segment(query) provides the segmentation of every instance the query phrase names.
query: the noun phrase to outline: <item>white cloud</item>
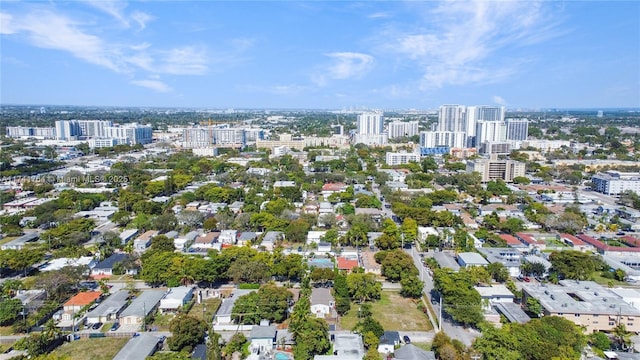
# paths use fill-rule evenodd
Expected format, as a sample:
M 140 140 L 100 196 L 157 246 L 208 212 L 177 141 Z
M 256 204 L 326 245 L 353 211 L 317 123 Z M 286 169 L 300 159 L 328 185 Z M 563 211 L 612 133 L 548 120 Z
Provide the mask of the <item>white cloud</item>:
M 12 24 L 13 16 L 9 14 L 2 12 L 0 12 L 0 34 L 4 34 L 8 35 L 13 34 L 17 31 L 12 27 Z
M 143 30 L 148 22 L 154 19 L 154 17 L 148 14 L 138 11 L 133 11 L 129 16 L 125 10 L 129 4 L 125 1 L 97 0 L 87 0 L 85 3 L 113 17 L 125 27 L 129 28 L 132 22 L 136 23 L 141 31 Z
M 433 8 L 428 8 L 420 25 L 409 26 L 407 30 L 399 29 L 397 25 L 391 25 L 385 28 L 375 42 L 384 44 L 377 49 L 381 52 L 398 54 L 414 63 L 423 72 L 421 89 L 436 88 L 448 85 L 459 85 L 500 81 L 516 73 L 523 61 L 503 50 L 525 46 L 544 41 L 559 34 L 553 15 L 548 12 L 544 3 L 540 1 L 476 1 L 452 1 L 439 3 Z M 422 3 L 411 3 L 419 8 Z M 427 7 L 432 7 L 434 3 L 426 3 Z
M 373 56 L 361 53 L 351 52 L 336 52 L 326 54 L 324 55 L 332 59 L 332 63 L 321 70 L 312 76 L 312 80 L 318 85 L 323 86 L 330 80 L 341 80 L 353 78 L 359 78 L 369 72 L 373 66 L 374 62 Z
M 189 46 L 185 47 L 175 48 L 168 51 L 163 51 L 160 53 L 161 57 L 157 69 L 159 72 L 177 75 L 201 75 L 206 73 L 208 69 L 207 64 L 207 59 L 204 50 Z
M 1 24 L 0 29 L 0 34 L 13 36 L 19 39 L 24 38 L 28 42 L 37 47 L 65 51 L 86 62 L 106 68 L 118 73 L 124 73 L 134 75 L 141 71 L 151 74 L 190 75 L 202 75 L 208 71 L 209 60 L 205 47 L 183 46 L 167 49 L 157 49 L 147 42 L 127 44 L 109 40 L 110 34 L 99 27 L 89 29 L 104 35 L 98 36 L 91 33 L 87 30 L 89 25 L 75 20 L 55 11 L 36 7 L 24 14 L 0 13 Z M 96 2 L 100 5 L 92 4 L 117 19 L 124 18 L 123 11 L 125 6 L 118 3 L 114 4 L 109 2 Z M 138 12 L 140 27 L 149 18 Z M 164 89 L 159 84 L 155 84 L 156 89 Z
M 165 92 L 169 92 L 172 90 L 168 85 L 161 81 L 159 80 L 147 79 L 145 80 L 134 80 L 130 82 L 131 84 L 151 89 L 155 91 L 165 93 Z
M 368 18 L 373 19 L 389 18 L 392 16 L 388 13 L 384 12 L 375 12 L 377 13 L 373 13 L 367 16 Z
M 503 97 L 496 95 L 494 95 L 492 99 L 494 103 L 504 106 L 508 105 L 506 101 Z
M 105 67 L 117 72 L 127 72 L 126 66 L 118 60 L 118 49 L 107 45 L 100 37 L 86 33 L 79 29 L 79 24 L 64 16 L 47 10 L 36 10 L 23 17 L 16 18 L 9 15 L 11 20 L 8 26 L 8 30 L 2 34 L 25 34 L 30 42 L 37 47 L 67 51 L 76 57 L 91 63 Z

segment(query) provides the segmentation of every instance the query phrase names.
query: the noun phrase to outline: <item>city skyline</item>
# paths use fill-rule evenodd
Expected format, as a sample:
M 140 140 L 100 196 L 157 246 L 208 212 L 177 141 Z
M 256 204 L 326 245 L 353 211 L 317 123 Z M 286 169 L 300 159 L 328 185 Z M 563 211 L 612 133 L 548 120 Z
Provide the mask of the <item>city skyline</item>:
M 500 105 L 509 108 L 623 108 L 640 106 L 640 2 L 374 2 L 84 2 L 64 3 L 4 2 L 0 14 L 0 36 L 2 41 L 0 99 L 1 104 L 35 104 L 151 107 L 274 108 L 436 108 L 441 104 Z

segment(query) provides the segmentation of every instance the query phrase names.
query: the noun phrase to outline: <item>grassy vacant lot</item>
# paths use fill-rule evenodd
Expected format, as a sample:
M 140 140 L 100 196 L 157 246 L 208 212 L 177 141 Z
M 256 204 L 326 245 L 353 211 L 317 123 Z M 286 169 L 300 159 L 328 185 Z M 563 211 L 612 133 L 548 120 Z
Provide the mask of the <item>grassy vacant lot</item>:
M 108 337 L 104 338 L 84 339 L 65 343 L 54 351 L 53 354 L 62 357 L 66 356 L 73 360 L 84 360 L 88 359 L 97 360 L 111 360 L 118 352 L 129 340 L 129 338 L 115 338 Z
M 217 298 L 211 298 L 205 300 L 200 304 L 195 303 L 190 310 L 188 314 L 189 315 L 199 319 L 203 319 L 203 310 L 206 308 L 204 320 L 210 323 L 221 304 L 221 299 Z
M 398 292 L 390 291 L 382 291 L 381 299 L 371 304 L 372 308 L 373 318 L 380 322 L 385 330 L 412 331 L 429 331 L 433 329 L 427 316 L 417 309 L 417 304 L 414 300 L 403 298 Z M 357 315 L 358 311 L 358 304 L 352 304 L 351 309 L 345 316 L 341 317 L 341 327 L 345 329 L 351 330 L 358 321 Z
M 0 326 L 0 336 L 4 336 L 11 335 L 13 334 L 12 327 L 10 326 Z

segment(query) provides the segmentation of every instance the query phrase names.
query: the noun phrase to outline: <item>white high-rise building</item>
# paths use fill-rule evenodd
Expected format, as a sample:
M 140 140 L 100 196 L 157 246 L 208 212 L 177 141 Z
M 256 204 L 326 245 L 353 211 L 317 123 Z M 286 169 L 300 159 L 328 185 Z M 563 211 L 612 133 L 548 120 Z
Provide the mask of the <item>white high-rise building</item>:
M 424 148 L 449 147 L 450 148 L 462 148 L 466 147 L 466 143 L 467 139 L 465 132 L 437 131 L 434 132 L 430 131 L 424 131 L 420 133 L 420 146 Z
M 102 138 L 106 137 L 106 128 L 113 126 L 112 121 L 92 120 L 78 120 L 78 124 L 81 130 L 81 135 L 84 137 L 91 137 L 91 138 L 95 137 Z
M 476 148 L 480 148 L 484 142 L 504 142 L 506 139 L 506 125 L 504 121 L 483 121 L 481 120 L 477 122 L 476 129 L 476 135 L 475 142 Z
M 479 106 L 471 106 L 467 107 L 466 120 L 467 118 L 466 129 L 468 140 L 468 146 L 472 146 L 479 147 L 480 145 L 477 138 L 478 134 L 477 135 L 478 123 L 480 121 L 497 121 L 504 122 L 506 108 L 501 106 L 489 106 L 481 105 Z
M 527 140 L 528 134 L 528 127 L 529 123 L 528 119 L 506 119 L 506 139 L 511 140 L 520 141 Z
M 418 121 L 405 122 L 401 121 L 395 121 L 390 123 L 389 122 L 388 138 L 408 137 L 418 135 Z
M 383 129 L 384 121 L 382 112 L 365 112 L 358 115 L 357 120 L 357 128 L 358 134 L 362 135 L 366 135 L 383 134 Z
M 81 134 L 81 130 L 79 124 L 77 120 L 60 120 L 55 122 L 56 140 L 76 140 Z
M 437 131 L 459 132 L 468 132 L 467 125 L 467 113 L 466 106 L 462 105 L 442 105 L 439 109 L 438 124 Z
M 117 139 L 119 144 L 128 144 L 132 145 L 141 144 L 147 144 L 152 142 L 152 127 L 147 125 L 142 125 L 134 123 L 117 126 L 106 127 L 106 138 L 112 138 Z
M 357 132 L 354 137 L 353 142 L 354 144 L 361 143 L 369 145 L 377 145 L 386 144 L 388 140 L 388 134 L 383 131 L 384 121 L 382 112 L 365 112 L 358 115 L 357 120 Z
M 420 162 L 420 153 L 416 152 L 409 153 L 407 152 L 386 152 L 386 164 L 391 166 L 407 164 L 411 162 Z

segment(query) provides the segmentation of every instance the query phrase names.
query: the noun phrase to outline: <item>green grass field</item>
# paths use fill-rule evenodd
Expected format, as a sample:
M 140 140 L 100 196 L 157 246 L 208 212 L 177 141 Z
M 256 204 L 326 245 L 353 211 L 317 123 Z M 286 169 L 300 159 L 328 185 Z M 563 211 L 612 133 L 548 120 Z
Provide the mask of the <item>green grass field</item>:
M 398 292 L 386 291 L 382 291 L 381 299 L 371 304 L 373 316 L 382 325 L 385 330 L 414 331 L 428 331 L 432 330 L 431 323 L 425 314 L 418 310 L 416 300 L 403 298 Z M 342 328 L 349 330 L 353 329 L 358 320 L 357 316 L 358 310 L 358 304 L 352 304 L 351 309 L 345 316 L 341 317 L 340 322 Z
M 203 319 L 209 323 L 211 322 L 221 303 L 221 299 L 217 298 L 213 298 L 205 300 L 200 304 L 195 303 L 190 310 L 188 314 L 189 315 L 199 319 Z M 204 311 L 204 319 L 203 316 L 203 311 L 206 307 L 206 311 Z
M 115 338 L 108 337 L 104 338 L 84 339 L 65 343 L 53 351 L 52 354 L 63 357 L 68 357 L 72 360 L 84 360 L 88 359 L 97 360 L 111 360 L 118 352 L 130 339 L 128 338 Z

